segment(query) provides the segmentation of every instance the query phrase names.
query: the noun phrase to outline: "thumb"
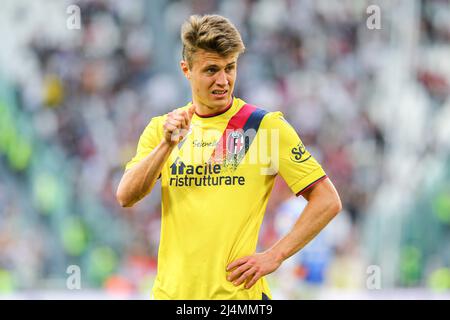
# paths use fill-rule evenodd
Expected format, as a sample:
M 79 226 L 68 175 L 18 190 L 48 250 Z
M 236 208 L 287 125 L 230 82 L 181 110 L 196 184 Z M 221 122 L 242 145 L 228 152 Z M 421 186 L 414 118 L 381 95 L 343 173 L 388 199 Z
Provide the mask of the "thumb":
M 189 121 L 190 120 L 191 120 L 195 112 L 195 105 L 191 105 L 191 106 L 188 110 Z

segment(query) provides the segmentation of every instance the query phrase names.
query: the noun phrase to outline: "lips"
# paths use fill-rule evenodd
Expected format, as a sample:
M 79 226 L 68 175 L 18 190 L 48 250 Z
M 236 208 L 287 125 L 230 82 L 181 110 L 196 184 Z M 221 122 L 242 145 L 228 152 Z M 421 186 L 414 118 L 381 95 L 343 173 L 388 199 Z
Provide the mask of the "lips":
M 214 90 L 213 89 L 212 94 L 217 97 L 222 97 L 226 96 L 226 95 L 228 91 L 229 90 Z

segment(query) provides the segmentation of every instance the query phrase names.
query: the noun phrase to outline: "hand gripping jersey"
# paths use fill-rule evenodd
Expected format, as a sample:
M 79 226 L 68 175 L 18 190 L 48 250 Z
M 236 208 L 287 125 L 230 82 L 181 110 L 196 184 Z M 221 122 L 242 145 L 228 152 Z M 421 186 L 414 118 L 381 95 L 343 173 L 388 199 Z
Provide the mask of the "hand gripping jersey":
M 162 201 L 161 236 L 159 246 L 157 275 L 153 289 L 154 299 L 261 299 L 263 293 L 272 298 L 265 277 L 261 278 L 251 289 L 245 289 L 243 284 L 237 287 L 227 280 L 226 266 L 236 259 L 255 253 L 260 226 L 262 222 L 267 202 L 277 174 L 281 175 L 295 194 L 299 195 L 310 186 L 326 177 L 322 168 L 305 148 L 295 130 L 285 121 L 281 112 L 270 113 L 250 105 L 237 98 L 233 98 L 233 102 L 225 112 L 213 116 L 203 117 L 194 114 L 189 132 L 173 151 L 161 171 Z M 135 157 L 126 166 L 127 170 L 148 155 L 163 140 L 163 125 L 167 115 L 152 119 L 141 135 Z M 188 110 L 191 103 L 180 109 Z

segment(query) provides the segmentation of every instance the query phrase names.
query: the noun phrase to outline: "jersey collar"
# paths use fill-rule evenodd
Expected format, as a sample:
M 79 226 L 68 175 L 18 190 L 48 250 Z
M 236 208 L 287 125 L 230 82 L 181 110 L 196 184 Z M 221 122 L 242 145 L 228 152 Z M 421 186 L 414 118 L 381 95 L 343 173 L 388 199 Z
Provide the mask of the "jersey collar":
M 235 103 L 235 97 L 233 96 L 231 101 L 229 105 L 223 110 L 219 112 L 212 114 L 205 115 L 201 115 L 196 112 L 194 113 L 200 118 L 210 118 L 222 115 L 229 111 Z M 191 103 L 192 105 L 192 102 Z

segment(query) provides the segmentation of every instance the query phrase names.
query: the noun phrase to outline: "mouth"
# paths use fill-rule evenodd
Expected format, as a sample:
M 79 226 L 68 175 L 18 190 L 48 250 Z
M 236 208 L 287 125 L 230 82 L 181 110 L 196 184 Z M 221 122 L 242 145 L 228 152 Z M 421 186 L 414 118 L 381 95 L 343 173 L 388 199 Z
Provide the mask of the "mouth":
M 228 90 L 213 90 L 212 93 L 213 96 L 217 98 L 222 98 L 226 96 L 228 92 Z

